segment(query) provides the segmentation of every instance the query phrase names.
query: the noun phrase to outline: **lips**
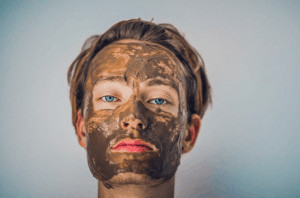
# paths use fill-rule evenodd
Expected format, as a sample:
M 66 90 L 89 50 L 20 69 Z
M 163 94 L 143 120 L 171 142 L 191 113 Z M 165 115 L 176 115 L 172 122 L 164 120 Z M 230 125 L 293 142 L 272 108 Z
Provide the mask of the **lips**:
M 123 139 L 115 144 L 112 148 L 112 152 L 127 152 L 131 153 L 136 152 L 152 152 L 157 151 L 157 148 L 153 145 L 147 142 L 140 139 Z

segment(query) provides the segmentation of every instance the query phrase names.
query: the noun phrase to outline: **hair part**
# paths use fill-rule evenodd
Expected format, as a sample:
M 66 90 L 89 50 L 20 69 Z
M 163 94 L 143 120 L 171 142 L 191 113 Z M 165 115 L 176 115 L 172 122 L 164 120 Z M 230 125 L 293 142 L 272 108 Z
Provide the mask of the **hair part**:
M 188 106 L 189 120 L 190 122 L 190 115 L 197 113 L 202 118 L 208 106 L 212 102 L 211 97 L 211 89 L 205 70 L 205 66 L 203 60 L 197 51 L 190 45 L 173 25 L 169 24 L 156 24 L 152 22 L 145 21 L 138 19 L 130 19 L 132 20 L 121 21 L 114 25 L 102 35 L 96 35 L 87 39 L 82 48 L 81 52 L 68 69 L 68 82 L 70 86 L 70 97 L 72 109 L 72 122 L 75 127 L 77 120 L 77 112 L 79 109 L 83 109 L 83 104 L 88 71 L 91 62 L 96 55 L 106 46 L 116 41 L 124 39 L 132 39 L 142 41 L 146 41 L 158 44 L 170 50 L 180 61 L 187 71 L 186 82 L 188 87 L 186 97 Z

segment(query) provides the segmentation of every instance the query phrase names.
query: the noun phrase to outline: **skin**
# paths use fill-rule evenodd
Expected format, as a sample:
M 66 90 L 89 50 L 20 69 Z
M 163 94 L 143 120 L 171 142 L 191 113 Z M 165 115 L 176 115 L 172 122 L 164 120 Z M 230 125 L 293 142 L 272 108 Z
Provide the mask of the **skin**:
M 179 60 L 167 49 L 157 44 L 132 40 L 123 40 L 111 44 L 100 51 L 93 60 L 88 75 L 84 100 L 84 112 L 78 110 L 77 132 L 80 144 L 87 149 L 88 164 L 93 175 L 100 181 L 99 188 L 104 186 L 108 189 L 124 185 L 143 185 L 154 186 L 166 184 L 168 189 L 174 187 L 174 175 L 179 165 L 182 151 L 187 152 L 193 147 L 200 128 L 200 116 L 192 114 L 192 124 L 187 123 L 188 118 L 186 99 L 185 71 Z M 119 141 L 124 139 L 138 139 L 152 144 L 156 149 L 144 152 L 115 152 L 111 149 Z M 107 101 L 106 96 L 112 96 L 114 101 Z M 163 104 L 157 103 L 157 99 L 163 99 Z

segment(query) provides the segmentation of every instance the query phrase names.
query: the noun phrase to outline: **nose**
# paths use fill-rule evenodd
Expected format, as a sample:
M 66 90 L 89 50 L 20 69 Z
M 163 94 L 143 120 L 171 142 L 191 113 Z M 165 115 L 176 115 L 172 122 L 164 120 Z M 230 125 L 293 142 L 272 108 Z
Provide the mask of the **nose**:
M 145 129 L 145 125 L 141 120 L 136 118 L 133 114 L 131 114 L 125 118 L 122 122 L 121 125 L 123 129 L 132 130 L 132 129 L 141 130 Z

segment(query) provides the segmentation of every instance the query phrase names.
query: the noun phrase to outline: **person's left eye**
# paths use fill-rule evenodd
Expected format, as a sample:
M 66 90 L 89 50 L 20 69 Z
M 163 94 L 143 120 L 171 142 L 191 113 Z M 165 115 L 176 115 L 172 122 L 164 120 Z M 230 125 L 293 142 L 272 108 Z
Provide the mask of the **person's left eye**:
M 119 101 L 119 99 L 113 96 L 107 95 L 108 96 L 104 96 L 99 99 L 107 102 L 115 102 Z
M 160 98 L 156 98 L 149 101 L 149 103 L 160 105 L 165 104 L 168 102 L 164 99 Z

